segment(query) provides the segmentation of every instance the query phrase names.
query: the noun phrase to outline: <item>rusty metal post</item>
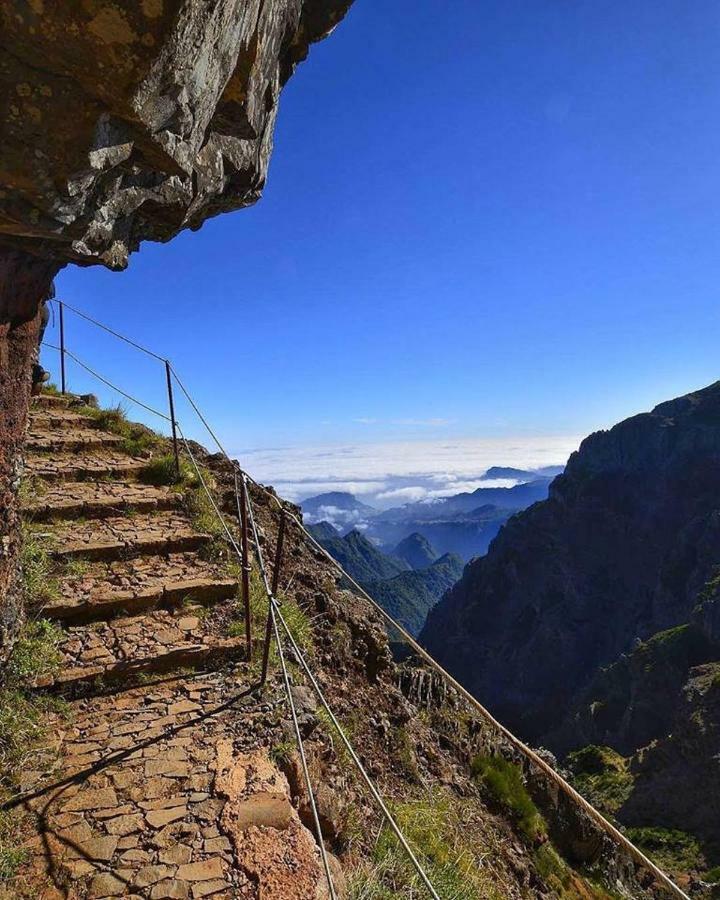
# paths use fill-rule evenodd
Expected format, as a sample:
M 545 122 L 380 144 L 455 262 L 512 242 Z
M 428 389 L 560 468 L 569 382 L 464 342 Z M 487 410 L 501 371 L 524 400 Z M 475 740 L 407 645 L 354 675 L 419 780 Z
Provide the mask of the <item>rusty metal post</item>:
M 276 597 L 283 555 L 286 524 L 286 519 L 285 510 L 282 508 L 272 577 L 271 592 L 272 598 Z M 267 674 L 269 665 L 269 656 L 273 630 L 272 611 L 272 601 L 269 600 L 268 617 L 267 619 L 260 685 L 264 685 L 267 678 Z
M 235 492 L 241 529 L 241 588 L 245 619 L 246 644 L 248 661 L 252 660 L 252 630 L 250 600 L 249 565 L 249 540 L 247 506 L 247 489 L 244 477 L 240 478 L 240 488 L 238 492 L 238 474 L 235 470 Z
M 60 348 L 61 389 L 61 394 L 66 395 L 65 350 L 64 311 L 64 305 L 62 301 L 58 301 L 59 313 L 59 326 Z
M 169 361 L 165 360 L 166 375 L 170 418 L 171 422 L 173 446 L 177 478 L 180 479 L 180 465 L 178 443 L 174 405 L 174 401 L 172 385 L 172 375 Z

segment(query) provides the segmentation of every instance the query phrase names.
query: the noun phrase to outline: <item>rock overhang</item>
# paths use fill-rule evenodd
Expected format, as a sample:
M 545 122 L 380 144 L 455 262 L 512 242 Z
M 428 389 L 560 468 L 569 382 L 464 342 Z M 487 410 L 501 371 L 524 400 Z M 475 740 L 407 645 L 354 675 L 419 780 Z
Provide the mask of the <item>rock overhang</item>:
M 330 33 L 345 14 L 353 0 L 129 0 L 123 3 L 99 0 L 68 4 L 60 0 L 10 0 L 0 8 L 0 102 L 3 112 L 3 139 L 0 154 L 0 246 L 50 260 L 122 268 L 143 240 L 167 241 L 184 228 L 198 228 L 207 217 L 255 203 L 265 185 L 280 90 L 313 43 Z

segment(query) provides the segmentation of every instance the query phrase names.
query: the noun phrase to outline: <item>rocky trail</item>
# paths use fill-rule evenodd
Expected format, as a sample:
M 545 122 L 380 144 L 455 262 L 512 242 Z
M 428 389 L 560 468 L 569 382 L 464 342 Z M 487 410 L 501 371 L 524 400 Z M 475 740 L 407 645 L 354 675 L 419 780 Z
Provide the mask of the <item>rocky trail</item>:
M 58 646 L 62 661 L 53 675 L 36 679 L 35 690 L 62 692 L 70 707 L 49 724 L 54 745 L 37 771 L 25 771 L 20 788 L 28 793 L 25 848 L 32 852 L 19 881 L 2 896 L 27 896 L 44 900 L 117 897 L 170 898 L 323 898 L 317 846 L 292 805 L 287 779 L 254 744 L 253 720 L 271 714 L 274 704 L 250 694 L 257 677 L 245 659 L 245 638 L 227 637 L 226 620 L 235 607 L 238 582 L 203 552 L 212 537 L 196 528 L 178 490 L 142 484 L 138 479 L 149 460 L 124 454 L 121 437 L 97 429 L 93 420 L 74 411 L 72 399 L 45 394 L 35 400 L 29 426 L 23 515 L 35 536 L 65 568 L 52 601 L 27 613 L 54 621 L 62 631 Z

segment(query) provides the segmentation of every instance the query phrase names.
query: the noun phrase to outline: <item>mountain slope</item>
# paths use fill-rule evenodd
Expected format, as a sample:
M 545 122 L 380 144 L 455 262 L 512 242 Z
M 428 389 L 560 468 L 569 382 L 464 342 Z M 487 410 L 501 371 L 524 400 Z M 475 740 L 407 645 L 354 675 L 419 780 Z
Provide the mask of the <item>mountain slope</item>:
M 432 653 L 500 717 L 527 738 L 561 753 L 578 749 L 570 758 L 582 790 L 633 831 L 632 836 L 651 853 L 663 854 L 676 871 L 699 871 L 720 863 L 720 662 L 720 445 L 720 382 L 667 403 L 587 438 L 551 487 L 549 499 L 511 518 L 483 557 L 467 566 L 462 578 L 431 611 L 421 637 Z
M 413 532 L 401 541 L 394 549 L 393 555 L 404 560 L 414 569 L 422 569 L 431 565 L 438 558 L 438 554 L 427 539 L 421 534 L 417 532 Z
M 321 539 L 316 537 L 324 547 L 342 566 L 354 579 L 363 582 L 387 579 L 407 570 L 410 566 L 403 560 L 394 558 L 384 553 L 378 549 L 358 531 L 353 530 L 343 537 L 338 536 L 327 539 Z
M 402 573 L 384 581 L 370 581 L 363 585 L 370 595 L 412 634 L 417 635 L 423 627 L 428 613 L 448 589 L 462 576 L 463 562 L 457 555 L 445 554 L 427 568 Z
M 352 493 L 335 491 L 337 492 L 328 492 L 305 499 L 300 504 L 307 521 L 313 523 L 320 521 L 327 521 L 336 528 L 341 529 L 353 526 L 364 521 L 377 513 L 375 509 L 361 502 Z
M 551 487 L 549 499 L 513 517 L 494 540 L 487 555 L 468 566 L 461 581 L 432 611 L 422 636 L 429 649 L 502 717 L 534 740 L 557 724 L 558 711 L 589 683 L 595 672 L 631 648 L 634 641 L 688 621 L 698 593 L 720 556 L 720 386 L 719 382 L 706 389 L 669 402 L 587 438 Z

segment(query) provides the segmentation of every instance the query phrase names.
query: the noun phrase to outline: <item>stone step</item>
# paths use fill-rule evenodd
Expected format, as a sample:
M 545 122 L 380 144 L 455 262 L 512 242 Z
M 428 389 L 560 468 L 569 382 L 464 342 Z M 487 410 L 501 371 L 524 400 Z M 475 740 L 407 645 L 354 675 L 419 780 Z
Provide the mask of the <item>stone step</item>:
M 50 455 L 40 454 L 30 455 L 25 462 L 25 475 L 31 478 L 38 478 L 49 481 L 58 480 L 88 480 L 107 478 L 115 478 L 127 481 L 139 477 L 148 464 L 148 458 L 134 457 L 121 453 L 104 450 L 99 452 L 58 453 Z
M 55 557 L 67 559 L 77 557 L 89 560 L 109 560 L 127 558 L 141 554 L 147 555 L 151 554 L 158 555 L 198 550 L 212 540 L 211 535 L 195 531 L 189 519 L 183 513 L 171 511 L 152 514 L 143 514 L 108 517 L 104 519 L 55 523 L 52 532 L 47 534 L 51 551 Z
M 177 508 L 181 502 L 181 494 L 166 487 L 154 487 L 128 482 L 83 481 L 75 482 L 65 481 L 39 490 L 22 505 L 23 514 L 36 522 L 54 520 L 80 518 L 100 518 L 114 515 L 131 509 L 140 512 L 149 512 Z
M 84 415 L 69 408 L 61 408 L 47 407 L 49 408 L 35 409 L 31 408 L 28 421 L 30 431 L 41 431 L 68 427 L 97 428 L 96 420 L 89 416 Z
M 43 393 L 32 398 L 31 408 L 36 409 L 60 409 L 69 407 L 73 403 L 79 402 L 79 398 L 74 395 L 67 394 L 67 395 L 47 393 Z
M 164 556 L 146 556 L 128 560 L 88 563 L 62 576 L 59 582 L 59 597 L 45 606 L 38 612 L 44 617 L 65 622 L 86 622 L 145 611 L 159 607 L 171 609 L 187 602 L 210 606 L 237 596 L 238 584 L 234 578 L 229 577 L 220 564 L 206 560 L 196 553 L 183 553 Z
M 214 613 L 198 615 L 196 610 L 156 610 L 143 615 L 120 617 L 107 621 L 67 627 L 58 648 L 63 660 L 60 671 L 56 674 L 38 679 L 33 686 L 44 689 L 72 688 L 80 686 L 91 687 L 97 683 L 129 678 L 144 672 L 164 672 L 175 669 L 205 667 L 243 656 L 245 652 L 245 638 L 227 636 L 224 625 L 235 606 L 233 602 L 226 611 L 216 609 Z
M 25 445 L 27 450 L 32 453 L 58 453 L 99 448 L 114 449 L 123 443 L 123 437 L 95 428 L 67 427 L 58 429 L 40 430 L 28 430 Z

